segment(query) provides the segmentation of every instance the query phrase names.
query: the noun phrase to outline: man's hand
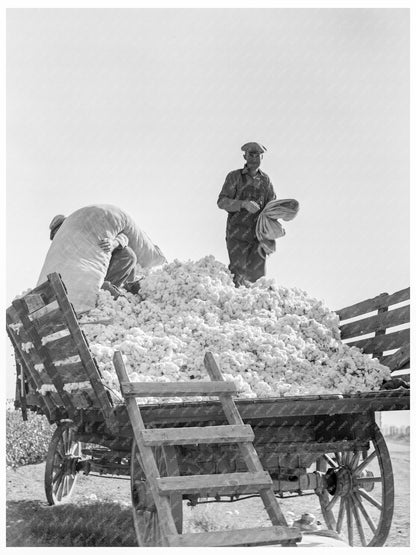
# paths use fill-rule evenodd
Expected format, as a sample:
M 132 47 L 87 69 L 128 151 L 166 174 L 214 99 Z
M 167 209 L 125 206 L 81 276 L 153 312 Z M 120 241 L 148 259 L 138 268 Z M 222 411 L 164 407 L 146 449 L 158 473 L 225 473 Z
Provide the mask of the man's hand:
M 242 202 L 242 208 L 246 209 L 249 212 L 253 214 L 259 211 L 260 210 L 260 206 L 255 201 L 249 200 L 245 200 L 243 201 Z
M 114 239 L 105 238 L 105 239 L 100 240 L 98 244 L 105 252 L 111 252 L 120 244 Z

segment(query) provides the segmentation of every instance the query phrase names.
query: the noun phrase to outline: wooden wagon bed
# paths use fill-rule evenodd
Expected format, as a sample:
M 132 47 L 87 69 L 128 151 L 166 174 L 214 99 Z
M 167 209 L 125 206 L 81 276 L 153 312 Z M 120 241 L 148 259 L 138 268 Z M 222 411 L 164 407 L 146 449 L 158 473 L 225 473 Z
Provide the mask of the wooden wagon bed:
M 387 448 L 375 421 L 376 411 L 408 410 L 410 406 L 410 391 L 407 384 L 399 389 L 343 395 L 320 395 L 227 401 L 233 409 L 224 409 L 224 394 L 219 401 L 168 403 L 140 406 L 139 413 L 132 417 L 131 391 L 140 393 L 140 384 L 120 383 L 125 402 L 102 383 L 99 367 L 93 357 L 59 276 L 52 273 L 48 281 L 14 302 L 7 312 L 7 331 L 15 349 L 18 374 L 16 401 L 25 416 L 27 409 L 39 411 L 58 426 L 51 443 L 45 474 L 46 495 L 50 504 L 58 503 L 70 496 L 78 471 L 131 475 L 133 514 L 139 545 L 186 545 L 171 528 L 169 533 L 173 543 L 164 543 L 159 534 L 165 525 L 158 520 L 159 509 L 166 515 L 170 508 L 158 496 L 156 487 L 162 476 L 184 476 L 174 484 L 184 487 L 183 494 L 172 494 L 169 501 L 178 533 L 182 525 L 182 499 L 198 503 L 198 489 L 188 484 L 204 484 L 220 484 L 220 479 L 211 480 L 208 476 L 227 473 L 241 480 L 248 463 L 254 469 L 264 468 L 270 475 L 268 486 L 279 496 L 315 493 L 319 499 L 327 527 L 338 532 L 344 531 L 351 545 L 358 537 L 361 545 L 382 546 L 387 537 L 393 512 L 394 498 L 393 474 Z M 383 294 L 339 311 L 342 340 L 379 359 L 391 368 L 392 376 L 407 374 L 410 367 L 409 288 L 390 295 Z M 258 544 L 296 541 L 300 538 L 287 530 L 284 519 L 269 493 L 265 494 L 264 482 L 260 493 L 267 501 L 275 530 L 269 534 L 257 530 Z M 229 445 L 218 435 L 231 416 L 253 429 L 253 451 L 239 450 L 241 446 Z M 146 447 L 140 425 L 150 429 L 165 429 L 166 433 L 156 434 L 147 463 L 142 458 Z M 214 545 L 233 545 L 245 535 L 241 533 L 225 539 L 211 537 Z M 195 438 L 196 425 L 206 445 L 183 441 L 187 436 Z M 207 370 L 221 380 L 221 375 L 212 359 Z M 223 486 L 218 490 L 209 490 L 215 499 L 221 490 L 230 493 L 232 486 Z M 151 479 L 149 468 L 153 468 L 158 477 Z M 202 433 L 202 428 L 211 427 L 215 431 Z M 96 444 L 96 448 L 83 448 L 84 444 Z M 197 475 L 206 475 L 202 483 Z M 244 491 L 251 492 L 247 484 Z

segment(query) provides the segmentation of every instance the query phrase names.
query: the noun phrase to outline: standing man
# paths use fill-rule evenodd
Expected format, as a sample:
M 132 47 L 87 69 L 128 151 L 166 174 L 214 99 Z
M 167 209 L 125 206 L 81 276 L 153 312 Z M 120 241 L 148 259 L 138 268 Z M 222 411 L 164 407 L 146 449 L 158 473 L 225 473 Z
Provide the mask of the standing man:
M 241 147 L 246 161 L 244 168 L 232 171 L 228 174 L 219 196 L 217 203 L 218 207 L 228 212 L 226 231 L 226 243 L 230 261 L 229 268 L 233 276 L 234 284 L 238 287 L 248 281 L 253 282 L 265 275 L 265 259 L 259 254 L 259 242 L 256 235 L 256 225 L 259 214 L 268 202 L 275 199 L 276 195 L 269 177 L 259 168 L 266 148 L 256 142 L 248 142 Z

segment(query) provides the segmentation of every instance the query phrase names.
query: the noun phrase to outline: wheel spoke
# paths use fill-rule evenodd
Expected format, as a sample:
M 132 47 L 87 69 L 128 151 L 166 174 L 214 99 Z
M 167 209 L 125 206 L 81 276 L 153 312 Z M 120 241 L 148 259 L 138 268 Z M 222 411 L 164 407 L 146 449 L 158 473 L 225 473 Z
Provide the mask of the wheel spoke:
M 393 471 L 390 457 L 386 443 L 378 427 L 374 425 L 365 438 L 367 442 L 363 449 L 355 447 L 348 451 L 341 451 L 337 448 L 333 451 L 328 453 L 329 459 L 322 453 L 317 460 L 317 471 L 323 474 L 327 473 L 323 490 L 317 492 L 322 513 L 328 529 L 335 530 L 339 533 L 344 533 L 350 545 L 373 547 L 382 547 L 387 539 L 393 517 L 394 499 L 394 490 Z M 344 497 L 340 496 L 337 500 L 326 489 L 330 486 L 331 491 L 342 492 Z M 330 461 L 339 464 L 339 468 L 331 466 Z
M 360 499 L 359 495 L 353 492 L 352 495 L 356 503 L 356 504 L 362 513 L 370 528 L 373 533 L 375 533 L 376 529 L 376 527 L 372 519 L 366 510 Z
M 332 468 L 337 468 L 337 466 L 338 466 L 328 454 L 324 454 L 324 458 Z
M 338 500 L 340 496 L 339 494 L 336 494 L 328 504 L 325 508 L 327 511 L 332 510 L 332 509 Z
M 355 452 L 350 465 L 351 469 L 355 469 L 355 468 L 358 463 L 358 461 L 360 457 L 360 452 L 358 451 L 356 452 Z
M 369 502 L 381 511 L 382 509 L 382 505 L 375 499 L 364 490 L 361 488 L 359 488 L 358 491 L 359 495 L 360 495 L 363 497 Z
M 368 476 L 370 477 L 367 477 L 355 478 L 354 481 L 359 484 L 372 483 L 377 483 L 382 482 L 382 478 L 380 477 Z
M 346 508 L 347 522 L 348 538 L 348 542 L 350 546 L 353 546 L 353 527 L 351 509 L 349 497 L 346 497 Z
M 56 448 L 56 450 L 55 454 L 60 457 L 60 458 L 62 461 L 65 457 L 64 447 L 62 442 L 59 442 Z
M 154 535 L 154 516 L 152 512 L 148 511 L 147 512 L 146 533 L 146 542 L 152 544 L 152 540 Z
M 69 449 L 69 429 L 64 429 L 62 436 L 62 441 L 63 445 L 64 453 L 67 454 Z
M 336 526 L 336 530 L 339 534 L 341 530 L 345 513 L 345 499 L 343 498 L 341 498 L 339 511 Z
M 62 497 L 66 497 L 67 496 L 68 486 L 68 477 L 69 476 L 65 475 L 63 480 Z
M 59 461 L 55 461 L 55 459 L 54 459 L 52 467 L 52 471 L 53 473 L 59 471 L 63 466 L 63 459 L 62 459 Z
M 62 468 L 59 468 L 57 472 L 53 475 L 52 479 L 52 483 L 54 484 L 59 480 L 61 479 L 63 475 L 63 471 Z
M 143 527 L 144 517 L 144 512 L 146 511 L 140 510 L 135 510 L 134 516 L 136 517 L 135 519 L 135 523 L 136 531 L 139 527 Z M 143 534 L 141 533 L 136 533 L 136 536 L 138 541 L 139 547 L 145 547 L 145 538 Z
M 65 477 L 63 477 L 59 482 L 58 487 L 57 487 L 55 495 L 58 500 L 61 500 L 62 496 L 62 490 L 64 485 Z
M 355 502 L 355 498 L 352 496 L 350 496 L 350 502 L 352 509 L 354 517 L 362 546 L 366 547 L 367 544 L 366 539 L 359 512 L 358 511 L 357 506 Z
M 360 474 L 365 467 L 375 458 L 377 454 L 376 451 L 373 451 L 368 457 L 361 462 L 361 464 L 354 469 L 354 474 L 358 475 L 359 474 Z

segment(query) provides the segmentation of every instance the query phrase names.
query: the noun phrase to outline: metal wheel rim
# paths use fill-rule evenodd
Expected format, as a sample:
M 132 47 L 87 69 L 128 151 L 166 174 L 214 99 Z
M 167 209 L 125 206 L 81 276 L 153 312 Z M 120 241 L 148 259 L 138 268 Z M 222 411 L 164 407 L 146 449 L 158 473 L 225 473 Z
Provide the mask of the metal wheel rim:
M 352 478 L 352 485 L 350 489 L 347 485 L 348 494 L 340 495 L 341 483 L 332 495 L 325 490 L 318 494 L 320 502 L 322 513 L 328 528 L 341 534 L 346 541 L 352 546 L 380 547 L 384 545 L 389 533 L 394 509 L 394 482 L 392 466 L 387 446 L 379 428 L 375 426 L 369 451 L 348 452 L 325 454 L 317 462 L 317 470 L 323 472 L 331 468 L 336 472 L 342 467 L 347 467 Z
M 135 482 L 146 482 L 145 476 L 142 470 L 141 461 L 137 445 L 133 440 L 131 458 L 131 491 L 133 518 L 138 544 L 140 547 L 149 546 L 157 546 L 162 544 L 162 538 L 158 515 L 153 505 L 153 501 L 150 496 L 145 499 L 141 497 Z M 153 448 L 153 450 L 158 467 L 161 476 L 172 476 L 179 475 L 179 470 L 177 462 L 176 452 L 173 446 L 163 446 Z M 182 494 L 175 494 L 170 496 L 170 500 L 173 517 L 178 533 L 182 532 L 183 519 Z
M 48 451 L 45 469 L 45 489 L 47 500 L 50 505 L 55 505 L 64 503 L 68 501 L 73 493 L 78 474 L 72 468 L 70 471 L 68 462 L 76 458 L 81 457 L 82 445 L 80 442 L 74 440 L 74 429 L 67 425 L 62 425 L 57 427 L 51 440 Z

